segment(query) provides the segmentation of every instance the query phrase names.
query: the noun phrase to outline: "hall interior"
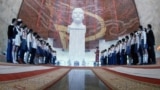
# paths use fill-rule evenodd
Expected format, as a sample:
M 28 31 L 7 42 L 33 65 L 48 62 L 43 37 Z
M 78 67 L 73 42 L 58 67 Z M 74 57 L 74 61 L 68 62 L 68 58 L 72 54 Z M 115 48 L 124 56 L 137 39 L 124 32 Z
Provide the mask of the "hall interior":
M 0 25 L 1 23 L 0 32 L 0 37 L 1 35 L 0 44 L 0 90 L 159 90 L 160 88 L 160 41 L 159 37 L 160 33 L 159 31 L 160 27 L 160 5 L 159 7 L 160 1 L 158 0 L 0 0 Z M 110 46 L 136 30 L 138 30 L 140 24 L 146 28 L 148 24 L 152 24 L 153 31 L 155 38 L 155 44 L 154 48 L 156 56 L 156 64 L 138 65 L 130 65 L 129 59 L 125 65 L 95 65 L 95 56 L 96 47 L 99 47 L 100 52 L 110 47 Z M 34 32 L 36 32 L 49 43 L 56 52 L 57 59 L 55 65 L 51 64 L 52 63 L 46 64 L 39 63 L 35 65 L 29 64 L 19 64 L 7 63 L 6 59 L 8 38 L 7 35 L 8 25 L 11 25 L 12 18 L 18 18 L 22 20 L 26 24 L 28 28 L 32 28 Z M 85 13 L 85 18 L 83 22 L 87 27 L 86 31 L 85 42 L 85 65 L 79 66 L 76 64 L 73 66 L 68 65 L 68 57 L 69 35 L 67 31 L 67 27 L 72 21 L 71 14 L 72 10 L 77 7 L 79 7 L 83 9 Z M 101 53 L 100 53 L 99 60 L 101 59 Z

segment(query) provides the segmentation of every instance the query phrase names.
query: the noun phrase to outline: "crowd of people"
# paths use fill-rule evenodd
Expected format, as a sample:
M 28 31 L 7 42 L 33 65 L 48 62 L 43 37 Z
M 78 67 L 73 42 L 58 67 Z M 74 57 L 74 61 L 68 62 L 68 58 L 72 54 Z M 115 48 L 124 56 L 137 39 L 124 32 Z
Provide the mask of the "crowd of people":
M 117 41 L 116 44 L 111 45 L 109 48 L 101 51 L 101 58 L 100 58 L 102 66 L 103 65 L 128 65 L 126 64 L 135 65 L 153 64 L 156 64 L 155 52 L 154 47 L 155 43 L 155 39 L 154 34 L 152 30 L 152 25 L 148 23 L 147 28 L 143 28 L 143 27 L 144 26 L 140 25 L 138 30 L 133 32 L 128 35 L 124 36 L 122 39 Z
M 12 63 L 18 64 L 16 63 L 23 64 L 28 64 L 26 63 L 33 64 L 55 64 L 56 56 L 56 52 L 48 42 L 37 33 L 35 32 L 31 29 L 30 30 L 28 26 L 23 23 L 22 19 L 18 19 L 14 18 L 13 17 L 12 22 L 8 27 L 8 40 L 7 53 L 6 58 L 7 62 Z
M 56 56 L 56 52 L 47 41 L 43 38 L 37 33 L 30 29 L 25 25 L 21 19 L 12 18 L 12 22 L 8 27 L 8 40 L 7 53 L 7 57 L 6 55 L 7 62 L 12 63 L 27 64 L 25 63 L 34 64 L 49 64 L 47 63 L 55 64 Z M 152 64 L 156 64 L 155 51 L 154 52 L 155 39 L 154 34 L 152 30 L 152 25 L 148 23 L 147 28 L 142 28 L 144 27 L 140 25 L 138 30 L 131 33 L 120 40 L 117 40 L 116 44 L 111 45 L 108 49 L 101 51 L 101 55 L 100 59 L 101 65 L 126 65 L 128 64 L 133 65 Z M 99 59 L 96 59 L 96 63 L 97 61 Z M 95 52 L 97 53 L 98 52 L 99 54 L 99 51 Z

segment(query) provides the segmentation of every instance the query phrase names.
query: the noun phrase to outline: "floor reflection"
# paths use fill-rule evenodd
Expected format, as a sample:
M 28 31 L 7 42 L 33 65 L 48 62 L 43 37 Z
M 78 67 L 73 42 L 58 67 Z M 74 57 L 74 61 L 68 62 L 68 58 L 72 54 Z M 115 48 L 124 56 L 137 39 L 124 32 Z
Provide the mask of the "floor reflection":
M 103 84 L 104 83 L 100 81 L 91 70 L 76 69 L 72 69 L 67 75 L 54 85 L 49 88 L 48 90 L 110 90 Z

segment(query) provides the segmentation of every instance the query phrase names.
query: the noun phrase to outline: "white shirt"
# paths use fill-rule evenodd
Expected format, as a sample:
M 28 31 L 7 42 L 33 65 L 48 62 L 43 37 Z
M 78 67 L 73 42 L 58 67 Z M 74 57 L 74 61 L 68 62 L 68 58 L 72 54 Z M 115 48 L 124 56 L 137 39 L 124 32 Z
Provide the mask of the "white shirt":
M 146 33 L 143 29 L 143 31 L 141 31 L 141 39 L 144 39 L 144 44 L 146 44 L 146 38 L 147 40 Z
M 23 29 L 22 30 L 22 37 L 23 39 L 27 39 L 27 31 Z
M 34 36 L 33 38 L 32 47 L 33 48 L 37 49 L 37 43 L 38 45 L 37 40 Z
M 21 37 L 21 31 L 18 30 L 20 29 L 17 25 L 16 30 L 18 32 L 15 37 L 15 44 L 16 46 L 20 46 L 21 42 L 20 35 Z
M 131 39 L 128 39 L 127 43 L 126 41 L 126 46 L 130 46 L 131 44 Z
M 114 53 L 115 49 L 115 47 L 112 47 L 112 53 Z
M 123 42 L 122 45 L 122 49 L 124 49 L 125 51 L 126 47 L 126 42 Z
M 119 46 L 119 51 L 121 54 L 122 48 L 122 43 L 120 43 Z
M 47 45 L 44 45 L 44 50 L 48 51 L 49 49 Z
M 136 39 L 137 49 L 139 49 L 140 39 L 139 40 L 139 35 L 140 34 L 136 33 Z
M 52 55 L 53 57 L 56 56 L 56 52 L 52 52 Z
M 30 42 L 32 42 L 32 33 L 29 33 L 27 36 L 27 45 L 28 49 L 30 46 Z
M 106 51 L 105 54 L 105 56 L 108 56 L 108 51 Z
M 116 53 L 120 52 L 119 51 L 119 45 L 117 45 L 116 48 Z
M 131 45 L 135 44 L 135 40 L 134 36 L 132 37 L 131 38 Z

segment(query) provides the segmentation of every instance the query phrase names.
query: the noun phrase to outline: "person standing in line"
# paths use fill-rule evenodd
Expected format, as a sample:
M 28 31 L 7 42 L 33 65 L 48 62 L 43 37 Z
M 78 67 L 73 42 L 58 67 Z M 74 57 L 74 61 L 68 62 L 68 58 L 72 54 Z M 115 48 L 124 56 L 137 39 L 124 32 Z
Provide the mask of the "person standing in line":
M 41 50 L 40 45 L 40 38 L 41 38 L 37 33 L 36 38 L 36 40 L 37 48 L 35 48 L 36 50 L 34 61 L 34 64 L 40 64 L 41 63 L 40 60 L 40 54 Z
M 144 59 L 143 54 L 143 47 L 141 39 L 142 32 L 141 28 L 142 29 L 144 28 L 141 26 L 139 26 L 139 29 L 137 33 L 138 33 L 139 39 L 139 51 L 138 49 L 139 54 L 138 52 L 139 58 L 139 64 L 142 65 L 143 63 L 143 57 Z
M 50 44 L 48 47 L 48 56 L 49 64 L 52 64 L 52 49 Z
M 122 45 L 123 41 L 121 40 L 119 40 L 119 49 L 120 59 L 119 57 L 120 61 L 120 65 L 124 64 L 123 63 L 123 58 L 122 49 Z
M 30 61 L 30 64 L 35 64 L 34 60 L 35 58 L 37 46 L 37 33 L 35 32 L 34 31 L 33 36 L 32 42 L 33 40 L 32 44 L 31 53 Z
M 114 58 L 113 57 L 113 45 L 111 45 L 110 48 L 110 65 L 113 65 Z
M 148 37 L 147 38 L 148 44 L 149 58 L 149 59 L 148 63 L 155 64 L 156 64 L 156 59 L 154 47 L 155 45 L 155 39 L 154 34 L 152 30 L 152 25 L 150 24 L 147 25 L 148 31 L 147 35 Z
M 111 45 L 110 54 L 111 52 L 111 57 L 110 62 L 111 60 L 110 64 L 113 65 L 114 60 L 113 53 L 113 45 Z
M 143 61 L 145 61 L 144 55 L 145 56 L 149 55 L 148 54 L 147 47 L 147 38 L 146 33 L 142 26 L 141 27 L 141 44 L 143 55 Z
M 126 41 L 124 37 L 122 40 L 122 61 L 121 59 L 122 62 L 121 63 L 122 65 L 126 65 L 127 64 L 126 51 Z
M 31 29 L 30 28 L 27 34 L 27 50 L 26 59 L 26 63 L 29 63 L 30 61 L 30 57 L 32 46 L 33 37 L 32 39 L 33 35 L 32 34 L 33 30 Z
M 140 37 L 138 31 L 135 31 L 135 39 L 136 37 L 135 46 L 135 54 L 137 54 L 137 61 L 136 59 L 137 63 L 138 64 L 142 64 L 143 63 L 143 59 L 141 59 L 140 48 Z
M 45 64 L 49 64 L 49 43 L 47 41 L 44 48 L 45 52 Z
M 42 40 L 41 47 L 42 49 L 42 53 L 41 51 L 42 55 L 42 64 L 45 64 L 46 55 L 45 52 L 46 41 L 44 40 Z
M 8 63 L 13 63 L 12 58 L 12 48 L 13 40 L 14 30 L 14 26 L 15 26 L 17 22 L 16 18 L 14 18 L 13 17 L 12 22 L 8 27 L 8 33 L 7 31 L 8 40 L 7 51 L 7 55 L 6 59 Z
M 105 53 L 104 54 L 105 58 L 104 65 L 107 65 L 108 57 L 108 51 L 109 50 L 105 49 Z
M 99 65 L 99 56 L 100 50 L 99 52 L 99 47 L 96 47 L 95 57 L 95 61 L 96 65 Z
M 143 64 L 146 64 L 144 65 L 148 64 L 149 57 L 148 59 L 149 55 L 148 54 L 148 42 L 147 38 L 148 40 L 147 35 L 147 28 L 144 28 L 144 29 L 146 36 L 146 41 L 145 50 L 146 54 L 145 52 L 144 57 Z
M 120 65 L 120 45 L 121 41 L 120 39 L 117 43 L 117 49 L 116 47 L 117 57 L 117 65 Z
M 126 56 L 128 59 L 129 63 L 127 64 L 131 65 L 131 53 L 130 55 L 131 47 L 131 38 L 130 40 L 129 36 L 127 36 L 125 37 L 126 41 Z
M 55 65 L 56 63 L 55 62 L 57 58 L 56 55 L 56 51 L 52 49 L 51 48 L 52 58 L 52 64 Z
M 134 43 L 135 45 L 134 38 L 134 34 L 132 33 L 130 33 L 131 43 L 131 55 L 132 59 L 131 64 L 133 65 L 134 64 L 133 61 L 135 60 L 134 53 Z
M 119 55 L 119 41 L 117 41 L 116 46 L 115 50 L 116 48 L 116 65 L 119 65 L 120 58 L 119 60 L 120 56 Z
M 101 61 L 101 66 L 105 65 L 104 64 L 104 54 L 101 50 L 100 63 Z
M 111 65 L 110 61 L 111 63 L 111 48 L 109 46 L 108 51 L 108 62 L 107 60 L 108 65 Z
M 104 50 L 102 50 L 101 53 L 101 57 L 100 58 L 102 67 L 104 64 L 105 66 L 105 53 L 106 49 Z
M 137 32 L 135 30 L 134 34 L 133 38 L 134 36 L 134 57 L 133 64 L 136 65 L 137 65 L 139 61 L 138 58 L 138 51 L 139 45 L 138 47 L 139 39 L 137 36 Z
M 17 62 L 18 60 L 18 55 L 19 49 L 21 42 L 21 37 L 20 39 L 21 35 L 21 31 L 22 21 L 23 20 L 19 19 L 17 20 L 17 24 L 14 30 L 14 34 L 15 36 L 13 50 L 12 48 L 13 52 L 12 50 L 13 54 L 12 53 L 13 57 L 13 63 L 19 63 Z
M 112 50 L 113 54 L 113 65 L 117 65 L 117 56 L 116 49 L 117 45 L 113 45 L 113 52 Z
M 42 37 L 41 38 L 38 34 L 37 38 L 38 36 L 37 43 L 37 48 L 36 52 L 37 56 L 36 54 L 37 64 L 43 64 L 43 51 L 42 46 L 43 42 Z
M 24 55 L 27 50 L 27 40 L 26 42 L 27 36 L 27 29 L 28 29 L 26 25 L 25 24 L 22 28 L 22 36 L 21 37 L 22 41 L 20 47 L 20 59 L 19 57 L 18 62 L 21 64 L 25 64 L 24 59 Z
M 12 42 L 12 62 L 16 64 L 17 63 L 19 62 L 15 61 L 15 58 L 14 60 L 15 56 L 15 38 L 17 33 L 18 33 L 16 29 L 17 25 L 17 19 L 16 19 L 13 29 Z
M 41 61 L 42 57 L 42 50 L 41 46 L 42 42 L 41 38 L 38 34 L 37 47 L 36 54 L 36 58 L 37 64 L 41 64 L 42 63 L 42 59 Z

